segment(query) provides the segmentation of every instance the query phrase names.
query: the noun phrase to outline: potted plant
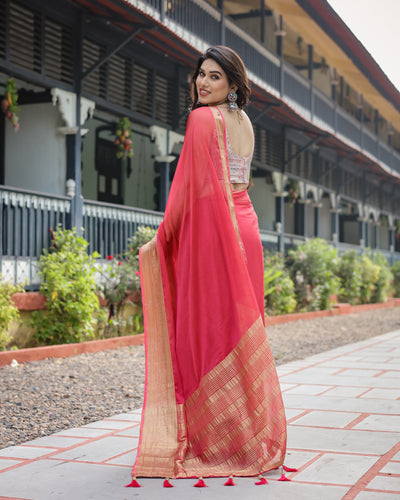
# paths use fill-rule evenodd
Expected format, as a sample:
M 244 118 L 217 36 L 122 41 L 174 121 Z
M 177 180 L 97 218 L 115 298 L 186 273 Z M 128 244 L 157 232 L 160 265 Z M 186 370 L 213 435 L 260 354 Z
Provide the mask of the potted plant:
M 19 109 L 18 104 L 18 92 L 14 78 L 7 78 L 5 85 L 5 95 L 2 101 L 1 106 L 2 110 L 5 115 L 11 122 L 16 133 L 19 129 L 19 120 L 18 113 Z
M 118 122 L 116 129 L 116 137 L 114 143 L 118 148 L 117 154 L 117 158 L 121 159 L 124 158 L 133 158 L 133 135 L 131 125 L 129 118 L 125 117 Z

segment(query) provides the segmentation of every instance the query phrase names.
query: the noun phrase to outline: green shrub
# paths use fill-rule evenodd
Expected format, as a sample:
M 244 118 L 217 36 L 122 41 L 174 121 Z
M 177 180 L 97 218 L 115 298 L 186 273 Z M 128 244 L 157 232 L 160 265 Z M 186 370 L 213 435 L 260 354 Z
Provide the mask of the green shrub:
M 19 311 L 12 299 L 12 297 L 15 293 L 24 291 L 22 286 L 12 284 L 7 282 L 3 284 L 0 273 L 0 350 L 4 350 L 7 346 L 11 339 L 9 332 L 9 329 L 12 322 L 18 321 L 20 316 Z
M 76 230 L 66 230 L 58 229 L 54 234 L 52 231 L 53 243 L 49 251 L 44 251 L 41 256 L 39 262 L 40 273 L 42 277 L 42 283 L 39 290 L 46 298 L 46 311 L 33 311 L 31 325 L 36 329 L 34 336 L 40 343 L 54 344 L 80 342 L 94 338 L 94 313 L 99 312 L 99 302 L 96 294 L 95 269 L 95 259 L 98 255 L 89 256 L 86 250 L 89 243 L 82 237 L 77 235 Z
M 107 266 L 97 269 L 102 278 L 98 281 L 98 295 L 105 299 L 108 310 L 108 318 L 105 326 L 104 337 L 110 337 L 120 335 L 125 333 L 125 331 L 130 325 L 124 316 L 124 307 L 128 298 L 134 294 L 137 289 L 135 277 L 135 269 L 125 260 L 114 258 L 114 256 L 107 256 L 108 262 Z
M 341 281 L 340 300 L 355 305 L 361 303 L 361 291 L 363 284 L 363 280 L 362 263 L 359 255 L 355 250 L 351 250 L 344 253 L 339 260 L 338 275 Z
M 135 289 L 141 294 L 141 287 L 139 271 L 139 252 L 140 248 L 150 241 L 155 237 L 157 233 L 157 229 L 153 229 L 147 226 L 139 226 L 136 231 L 133 237 L 130 238 L 128 242 L 128 250 L 124 253 L 123 258 L 131 268 L 133 272 L 133 276 L 135 281 Z
M 367 254 L 363 254 L 360 258 L 361 270 L 362 281 L 360 293 L 361 301 L 362 305 L 363 304 L 371 303 L 373 295 L 375 291 L 376 286 L 379 276 L 379 267 L 373 263 Z
M 400 298 L 400 260 L 394 263 L 391 268 L 392 274 L 393 274 L 393 278 L 394 296 L 398 298 L 399 296 Z
M 388 262 L 384 255 L 380 252 L 374 251 L 371 256 L 371 260 L 378 268 L 378 277 L 375 283 L 375 288 L 373 292 L 371 300 L 375 303 L 385 302 L 392 293 L 393 291 L 393 275 Z
M 338 253 L 336 249 L 332 247 L 324 240 L 320 238 L 317 238 L 308 240 L 294 250 L 289 250 L 289 257 L 292 262 L 290 269 L 291 277 L 295 285 L 297 303 L 301 310 L 311 310 L 311 311 L 328 309 L 331 306 L 330 301 L 330 295 L 339 293 L 340 287 L 340 280 L 337 274 L 339 262 Z
M 108 256 L 109 264 L 105 269 L 99 270 L 102 277 L 100 286 L 98 289 L 98 294 L 107 300 L 107 306 L 109 311 L 107 323 L 105 329 L 105 336 L 110 336 L 119 335 L 124 331 L 128 329 L 133 333 L 143 332 L 144 327 L 143 322 L 143 312 L 141 309 L 141 290 L 139 270 L 139 251 L 141 247 L 152 239 L 157 234 L 157 230 L 143 226 L 139 226 L 134 236 L 128 240 L 128 249 L 124 252 L 122 256 Z M 129 299 L 133 295 L 137 295 L 136 299 L 139 305 L 139 311 L 128 318 L 124 317 L 124 307 Z
M 264 278 L 265 302 L 267 315 L 275 315 L 288 314 L 293 312 L 296 307 L 294 284 L 289 275 L 289 271 L 285 268 L 283 258 L 278 254 L 271 254 L 266 251 L 264 262 L 265 265 Z

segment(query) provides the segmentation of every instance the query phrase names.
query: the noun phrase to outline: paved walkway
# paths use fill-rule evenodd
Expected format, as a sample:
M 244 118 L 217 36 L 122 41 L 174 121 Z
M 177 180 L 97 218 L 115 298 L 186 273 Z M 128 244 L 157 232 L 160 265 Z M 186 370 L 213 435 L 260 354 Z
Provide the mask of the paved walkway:
M 299 468 L 298 472 L 286 474 L 292 482 L 277 482 L 280 473 L 276 471 L 266 474 L 269 484 L 255 487 L 253 478 L 237 478 L 235 487 L 223 486 L 224 480 L 220 478 L 206 479 L 207 488 L 193 488 L 194 480 L 172 480 L 175 487 L 170 489 L 163 488 L 161 479 L 141 479 L 142 488 L 123 488 L 130 480 L 130 470 L 135 458 L 140 422 L 140 411 L 119 415 L 75 429 L 70 429 L 20 445 L 0 450 L 0 499 L 47 500 L 126 500 L 137 498 L 153 500 L 159 498 L 188 500 L 202 498 L 207 499 L 252 500 L 256 499 L 293 500 L 335 499 L 380 500 L 400 499 L 400 330 L 280 366 L 278 370 L 288 419 L 288 450 L 286 465 Z

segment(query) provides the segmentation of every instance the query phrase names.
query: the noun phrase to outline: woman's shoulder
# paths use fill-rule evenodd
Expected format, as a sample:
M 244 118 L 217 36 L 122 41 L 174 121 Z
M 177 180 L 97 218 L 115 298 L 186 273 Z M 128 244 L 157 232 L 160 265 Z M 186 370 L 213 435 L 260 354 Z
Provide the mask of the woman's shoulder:
M 246 112 L 242 109 L 243 110 L 240 110 L 241 115 L 244 120 L 244 122 L 248 124 L 251 128 L 253 128 L 252 123 L 249 117 Z
M 188 118 L 187 127 L 188 128 L 205 131 L 209 130 L 211 131 L 215 126 L 215 121 L 210 107 L 206 106 L 202 106 L 191 111 Z
M 190 112 L 189 117 L 192 121 L 208 121 L 212 119 L 212 114 L 211 110 L 209 106 L 202 106 L 195 109 Z

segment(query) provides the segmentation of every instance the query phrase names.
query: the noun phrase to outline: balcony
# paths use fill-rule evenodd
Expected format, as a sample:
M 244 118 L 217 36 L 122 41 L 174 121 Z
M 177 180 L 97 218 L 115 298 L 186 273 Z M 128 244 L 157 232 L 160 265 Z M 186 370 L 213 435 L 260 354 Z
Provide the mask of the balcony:
M 239 53 L 245 62 L 250 79 L 258 86 L 287 104 L 306 120 L 323 130 L 333 134 L 350 147 L 363 151 L 372 161 L 380 164 L 386 172 L 400 176 L 400 154 L 382 141 L 317 88 L 297 70 L 268 50 L 228 17 L 223 18 L 221 11 L 204 0 L 171 0 L 167 2 L 160 0 L 130 0 L 131 4 L 168 28 L 174 33 L 201 52 L 211 45 L 224 43 Z

